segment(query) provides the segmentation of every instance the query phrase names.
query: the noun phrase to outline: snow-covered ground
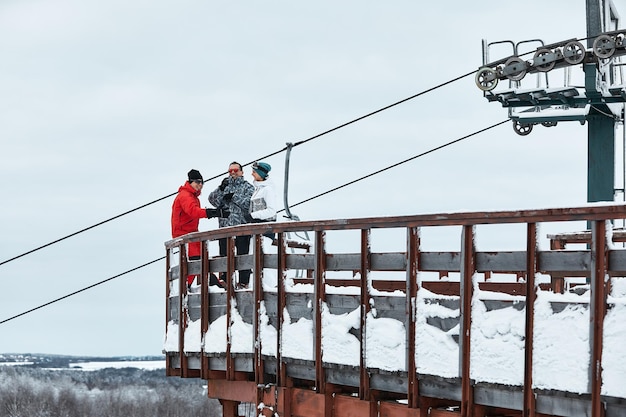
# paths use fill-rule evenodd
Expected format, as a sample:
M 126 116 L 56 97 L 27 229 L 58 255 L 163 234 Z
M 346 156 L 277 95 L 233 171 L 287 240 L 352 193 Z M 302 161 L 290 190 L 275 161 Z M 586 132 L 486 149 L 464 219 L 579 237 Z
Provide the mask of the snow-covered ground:
M 165 360 L 161 360 L 157 361 L 100 361 L 76 363 L 70 365 L 70 369 L 78 369 L 86 371 L 93 371 L 108 368 L 114 368 L 118 369 L 123 368 L 136 368 L 146 370 L 165 369 Z

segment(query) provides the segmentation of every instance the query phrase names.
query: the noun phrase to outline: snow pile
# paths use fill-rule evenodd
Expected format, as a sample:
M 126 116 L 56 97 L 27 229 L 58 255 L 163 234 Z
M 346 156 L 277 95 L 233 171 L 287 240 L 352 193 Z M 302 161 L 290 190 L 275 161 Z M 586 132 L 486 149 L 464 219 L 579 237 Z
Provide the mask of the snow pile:
M 533 382 L 535 388 L 567 391 L 574 393 L 589 393 L 588 372 L 590 357 L 589 303 L 591 290 L 579 293 L 556 294 L 539 290 L 534 308 Z M 524 380 L 525 317 L 526 313 L 525 297 L 484 291 L 475 286 L 472 310 L 470 378 L 483 382 L 521 386 Z M 459 297 L 436 294 L 421 287 L 416 298 L 416 367 L 418 373 L 453 378 L 459 377 Z M 626 279 L 612 279 L 612 289 L 604 328 L 603 377 L 602 395 L 626 397 L 626 351 L 623 347 L 626 336 Z M 372 310 L 368 313 L 366 323 L 366 367 L 388 371 L 406 371 L 406 329 L 403 321 L 387 317 L 379 317 L 372 298 Z M 360 307 L 342 314 L 332 314 L 328 305 L 322 302 L 322 353 L 324 362 L 355 366 L 360 363 Z M 313 320 L 303 317 L 293 321 L 286 308 L 283 313 L 283 338 L 280 342 L 283 357 L 314 361 L 314 335 Z M 240 316 L 233 299 L 230 331 L 231 353 L 252 353 L 254 346 L 253 327 Z M 226 314 L 211 323 L 204 337 L 204 352 L 221 353 L 226 351 L 227 335 Z M 276 327 L 272 325 L 264 301 L 259 308 L 261 347 L 263 355 L 276 356 L 278 344 Z M 185 333 L 185 352 L 202 352 L 200 320 L 190 323 Z M 178 351 L 178 326 L 170 321 L 164 345 L 164 351 Z M 358 288 L 328 288 L 333 294 L 358 294 Z M 312 286 L 300 284 L 289 286 L 289 292 L 312 292 Z M 376 296 L 405 297 L 402 292 L 390 293 L 377 292 Z M 310 301 L 306 307 L 311 313 L 313 308 Z

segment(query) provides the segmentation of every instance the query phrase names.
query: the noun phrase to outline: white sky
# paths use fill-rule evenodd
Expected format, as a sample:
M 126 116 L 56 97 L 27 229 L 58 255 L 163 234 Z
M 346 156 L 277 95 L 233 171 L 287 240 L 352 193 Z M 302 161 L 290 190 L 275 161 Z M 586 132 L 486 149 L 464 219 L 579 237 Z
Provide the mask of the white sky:
M 514 7 L 496 2 L 484 8 L 468 2 L 418 2 L 403 0 L 390 3 L 363 1 L 299 3 L 284 1 L 229 3 L 196 0 L 180 4 L 163 1 L 4 0 L 0 5 L 0 188 L 4 204 L 0 204 L 0 262 L 176 191 L 190 168 L 199 169 L 206 178 L 221 174 L 232 160 L 247 162 L 312 136 L 478 68 L 481 63 L 481 41 L 541 39 L 548 43 L 586 36 L 585 2 L 529 0 Z M 529 208 L 580 205 L 586 201 L 586 127 L 572 121 L 553 128 L 538 127 L 526 138 L 514 134 L 510 123 L 291 210 L 305 220 L 468 210 Z M 290 203 L 294 203 L 506 119 L 507 110 L 487 101 L 469 77 L 294 149 L 291 162 Z M 164 328 L 164 263 L 159 263 L 0 326 L 0 352 L 35 352 L 89 355 L 147 355 L 160 353 Z M 164 255 L 163 242 L 169 239 L 171 198 L 0 267 L 0 321 Z M 278 188 L 283 188 L 283 153 L 268 159 Z M 200 230 L 215 228 L 218 222 L 204 220 Z M 615 1 L 619 11 L 626 16 L 626 0 Z M 203 203 L 218 181 L 207 183 Z

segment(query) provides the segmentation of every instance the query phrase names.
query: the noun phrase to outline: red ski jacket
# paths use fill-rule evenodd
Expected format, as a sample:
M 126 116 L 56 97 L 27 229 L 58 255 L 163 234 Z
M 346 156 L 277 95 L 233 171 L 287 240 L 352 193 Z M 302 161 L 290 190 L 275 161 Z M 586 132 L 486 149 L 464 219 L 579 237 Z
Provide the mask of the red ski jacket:
M 207 217 L 206 210 L 200 207 L 200 203 L 199 196 L 201 192 L 194 190 L 187 181 L 184 185 L 179 188 L 178 194 L 173 202 L 172 209 L 171 225 L 172 229 L 172 237 L 175 238 L 189 233 L 198 231 L 199 219 Z

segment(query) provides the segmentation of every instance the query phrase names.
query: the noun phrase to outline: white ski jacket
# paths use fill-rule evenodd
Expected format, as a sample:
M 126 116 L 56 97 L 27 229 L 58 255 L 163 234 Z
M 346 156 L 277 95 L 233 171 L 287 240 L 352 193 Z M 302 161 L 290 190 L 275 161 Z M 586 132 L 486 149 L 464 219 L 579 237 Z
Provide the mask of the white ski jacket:
M 255 189 L 250 200 L 250 214 L 253 219 L 264 221 L 275 221 L 277 211 L 275 189 L 273 181 L 268 177 L 265 181 L 254 181 L 253 184 Z

